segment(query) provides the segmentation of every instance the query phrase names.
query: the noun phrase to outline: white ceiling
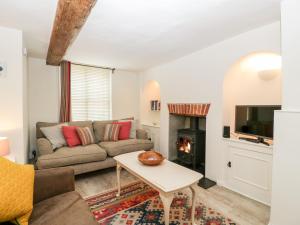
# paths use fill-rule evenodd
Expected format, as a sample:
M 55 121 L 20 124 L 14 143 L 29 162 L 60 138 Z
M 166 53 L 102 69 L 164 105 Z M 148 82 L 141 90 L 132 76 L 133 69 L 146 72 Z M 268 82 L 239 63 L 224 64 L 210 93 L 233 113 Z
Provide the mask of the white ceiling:
M 98 0 L 87 22 L 71 47 L 68 51 L 65 58 L 75 62 L 120 68 L 130 70 L 142 70 L 177 58 L 198 50 L 207 46 L 248 30 L 276 21 L 280 19 L 280 0 Z M 45 58 L 47 51 L 56 8 L 57 0 L 1 0 L 0 5 L 1 10 L 0 19 L 0 25 L 22 29 L 30 56 Z
M 47 51 L 51 33 L 52 29 L 52 25 L 54 20 L 56 9 L 57 0 L 0 0 L 0 7 L 1 11 L 0 16 L 0 26 L 3 26 L 20 29 L 24 31 L 24 36 L 29 55 L 41 58 L 46 58 Z

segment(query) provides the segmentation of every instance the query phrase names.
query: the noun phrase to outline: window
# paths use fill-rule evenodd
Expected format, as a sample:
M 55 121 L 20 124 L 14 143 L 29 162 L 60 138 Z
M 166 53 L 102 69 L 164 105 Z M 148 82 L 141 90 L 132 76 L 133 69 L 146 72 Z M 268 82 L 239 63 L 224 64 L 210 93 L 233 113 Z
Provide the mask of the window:
M 98 120 L 107 120 L 111 118 L 111 70 L 94 67 L 71 64 L 71 101 L 72 121 Z

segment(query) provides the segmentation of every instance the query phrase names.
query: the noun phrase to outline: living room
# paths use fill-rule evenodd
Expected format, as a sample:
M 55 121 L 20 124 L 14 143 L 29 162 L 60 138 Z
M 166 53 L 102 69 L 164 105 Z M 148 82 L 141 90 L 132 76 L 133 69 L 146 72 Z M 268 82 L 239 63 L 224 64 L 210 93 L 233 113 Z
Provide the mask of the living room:
M 3 12 L 0 16 L 0 90 L 2 106 L 0 113 L 0 160 L 0 200 L 0 222 L 12 221 L 17 224 L 99 224 L 196 224 L 252 225 L 267 224 L 271 225 L 298 224 L 299 218 L 297 211 L 300 185 L 296 177 L 300 170 L 296 143 L 298 126 L 300 122 L 298 76 L 300 65 L 297 61 L 300 50 L 298 40 L 300 35 L 298 10 L 300 6 L 297 0 L 251 1 L 175 1 L 151 2 L 132 0 L 127 1 L 63 0 L 39 2 L 35 0 L 24 1 L 6 0 L 0 3 Z M 144 157 L 155 157 L 160 165 L 147 166 Z

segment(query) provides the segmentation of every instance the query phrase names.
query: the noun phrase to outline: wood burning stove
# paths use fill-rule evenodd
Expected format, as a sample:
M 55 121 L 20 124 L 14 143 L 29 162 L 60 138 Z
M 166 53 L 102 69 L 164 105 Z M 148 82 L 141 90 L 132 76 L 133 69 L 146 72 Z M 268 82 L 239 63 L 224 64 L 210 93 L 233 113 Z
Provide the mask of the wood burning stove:
M 171 158 L 174 159 L 174 162 L 199 172 L 203 174 L 203 178 L 199 181 L 198 185 L 201 187 L 206 189 L 216 185 L 216 182 L 209 179 L 205 176 L 205 167 L 206 165 L 205 160 L 206 150 L 205 146 L 206 126 L 206 117 L 210 108 L 210 104 L 196 104 L 198 103 L 190 104 L 179 103 L 175 104 L 168 104 L 169 111 L 171 116 L 170 119 L 178 117 L 170 126 L 170 137 L 169 141 L 170 146 Z M 185 121 L 188 116 L 190 119 L 190 127 L 185 129 L 177 129 L 186 127 Z M 199 119 L 201 123 L 201 129 L 199 129 Z
M 177 132 L 177 159 L 178 163 L 197 171 L 205 175 L 205 130 L 199 130 L 199 117 L 190 117 L 190 128 L 184 129 L 179 129 Z

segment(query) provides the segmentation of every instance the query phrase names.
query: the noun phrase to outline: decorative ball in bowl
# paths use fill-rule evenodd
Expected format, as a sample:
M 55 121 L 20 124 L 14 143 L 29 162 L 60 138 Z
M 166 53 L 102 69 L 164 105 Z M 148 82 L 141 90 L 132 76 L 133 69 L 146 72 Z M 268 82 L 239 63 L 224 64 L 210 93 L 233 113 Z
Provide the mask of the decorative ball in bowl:
M 138 155 L 138 159 L 142 164 L 150 166 L 155 166 L 161 164 L 165 158 L 159 153 L 153 150 L 149 150 L 151 151 L 148 151 L 141 153 Z

